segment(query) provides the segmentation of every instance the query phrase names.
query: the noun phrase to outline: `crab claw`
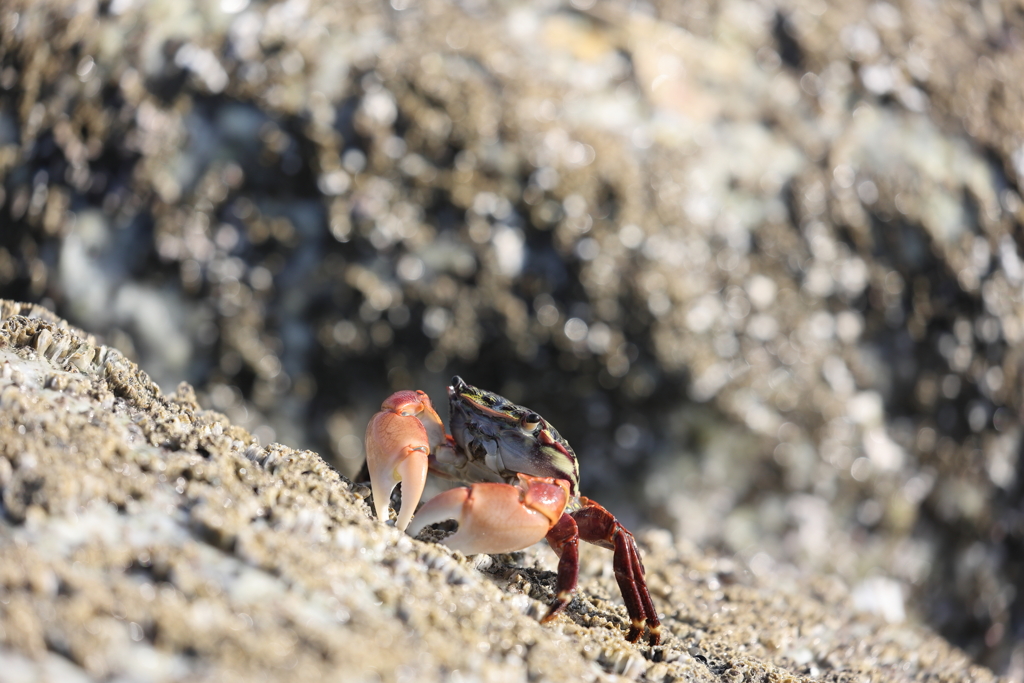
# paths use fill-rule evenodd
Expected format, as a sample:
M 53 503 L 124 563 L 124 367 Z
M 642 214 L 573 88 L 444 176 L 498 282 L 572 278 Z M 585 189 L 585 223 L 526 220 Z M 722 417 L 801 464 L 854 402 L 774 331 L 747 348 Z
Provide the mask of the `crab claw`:
M 405 530 L 422 495 L 429 464 L 429 456 L 434 445 L 445 440 L 444 428 L 427 395 L 421 391 L 399 391 L 390 396 L 371 420 L 367 428 L 365 440 L 367 466 L 370 476 L 375 508 L 379 519 L 388 520 L 388 506 L 391 494 L 397 484 L 402 482 L 402 504 L 396 524 L 398 529 Z
M 467 555 L 482 553 L 504 553 L 523 549 L 545 538 L 549 530 L 560 518 L 569 498 L 568 483 L 563 480 L 519 474 L 519 483 L 515 486 L 497 483 L 477 483 L 472 486 L 451 489 L 431 499 L 421 508 L 409 530 L 415 537 L 426 525 L 454 518 L 459 523 L 458 532 L 442 541 L 446 545 Z

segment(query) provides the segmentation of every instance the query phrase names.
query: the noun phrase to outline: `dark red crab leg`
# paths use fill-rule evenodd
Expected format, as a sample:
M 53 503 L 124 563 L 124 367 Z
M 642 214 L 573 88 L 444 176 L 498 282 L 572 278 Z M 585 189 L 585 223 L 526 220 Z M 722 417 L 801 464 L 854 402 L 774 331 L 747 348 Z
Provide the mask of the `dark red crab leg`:
M 651 646 L 659 645 L 661 637 L 661 625 L 645 581 L 645 572 L 634 537 L 611 513 L 594 501 L 581 497 L 582 507 L 571 514 L 565 513 L 559 521 L 548 533 L 547 540 L 560 559 L 556 586 L 557 594 L 556 602 L 542 621 L 548 621 L 564 609 L 577 585 L 579 564 L 578 545 L 580 539 L 614 551 L 613 569 L 631 621 L 631 627 L 626 639 L 635 643 L 647 628 Z
M 545 617 L 541 621 L 545 623 L 551 620 L 568 605 L 577 586 L 579 567 L 579 558 L 578 547 L 580 536 L 576 521 L 569 513 L 563 513 L 558 522 L 549 530 L 546 539 L 559 558 L 556 586 L 556 600 Z

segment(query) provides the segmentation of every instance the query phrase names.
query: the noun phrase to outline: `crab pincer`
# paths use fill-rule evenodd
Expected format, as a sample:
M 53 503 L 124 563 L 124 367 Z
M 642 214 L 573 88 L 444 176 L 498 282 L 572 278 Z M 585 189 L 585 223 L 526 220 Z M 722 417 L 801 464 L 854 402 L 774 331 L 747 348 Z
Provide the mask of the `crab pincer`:
M 380 520 L 388 520 L 388 506 L 391 494 L 397 484 L 402 483 L 402 503 L 396 523 L 398 529 L 405 530 L 422 495 L 429 466 L 428 462 L 433 442 L 445 438 L 443 424 L 433 408 L 429 398 L 423 391 L 399 391 L 390 396 L 371 420 L 367 428 L 365 441 L 367 465 L 370 476 L 375 509 Z
M 569 498 L 568 484 L 564 480 L 531 476 L 519 473 L 519 483 L 514 486 L 498 483 L 476 483 L 469 487 L 453 488 L 431 499 L 418 512 L 408 532 L 415 537 L 425 526 L 450 519 L 458 520 L 459 528 L 455 534 L 444 539 L 442 543 L 467 555 L 482 553 L 506 553 L 524 549 L 544 539 L 550 529 L 560 518 Z

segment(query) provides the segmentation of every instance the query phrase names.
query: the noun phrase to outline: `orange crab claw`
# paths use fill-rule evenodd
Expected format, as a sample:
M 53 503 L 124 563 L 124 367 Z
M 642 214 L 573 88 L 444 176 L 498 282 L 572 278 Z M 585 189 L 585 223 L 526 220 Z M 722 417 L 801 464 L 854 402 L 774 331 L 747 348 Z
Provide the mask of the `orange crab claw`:
M 388 506 L 391 494 L 397 484 L 402 482 L 402 504 L 396 524 L 398 529 L 405 530 L 422 495 L 429 465 L 428 459 L 433 446 L 445 440 L 444 428 L 427 395 L 421 391 L 400 391 L 391 395 L 381 406 L 381 411 L 375 414 L 367 428 L 365 440 L 367 463 L 376 511 L 379 519 L 388 520 Z
M 414 536 L 427 525 L 453 518 L 460 523 L 458 532 L 442 541 L 446 545 L 467 555 L 482 553 L 504 553 L 523 549 L 545 538 L 549 530 L 560 518 L 569 498 L 568 483 L 564 480 L 519 474 L 518 486 L 495 483 L 477 483 L 470 487 L 455 488 L 438 495 L 429 501 L 421 508 L 409 530 Z

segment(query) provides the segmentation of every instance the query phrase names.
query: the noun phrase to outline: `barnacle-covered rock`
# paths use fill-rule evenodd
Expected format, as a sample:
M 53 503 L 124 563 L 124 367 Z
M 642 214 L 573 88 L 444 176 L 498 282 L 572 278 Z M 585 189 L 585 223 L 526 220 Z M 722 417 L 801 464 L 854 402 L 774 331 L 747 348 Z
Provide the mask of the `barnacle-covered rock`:
M 88 336 L 46 312 L 0 301 L 0 668 L 4 680 L 300 681 L 451 680 L 454 671 L 472 680 L 812 680 L 859 677 L 876 681 L 996 681 L 992 675 L 928 630 L 855 612 L 839 579 L 777 572 L 756 576 L 732 560 L 705 555 L 665 531 L 641 535 L 648 581 L 664 618 L 663 647 L 629 646 L 622 637 L 628 623 L 606 551 L 583 548 L 580 596 L 554 625 L 538 623 L 553 595 L 555 559 L 548 549 L 534 548 L 516 556 L 465 558 L 436 544 L 413 539 L 375 519 L 362 497 L 316 453 L 260 442 L 219 413 L 199 409 L 187 384 L 166 397 L 135 364 L 108 347 L 106 364 L 68 368 L 59 357 L 40 353 L 36 342 L 44 332 L 79 348 Z

